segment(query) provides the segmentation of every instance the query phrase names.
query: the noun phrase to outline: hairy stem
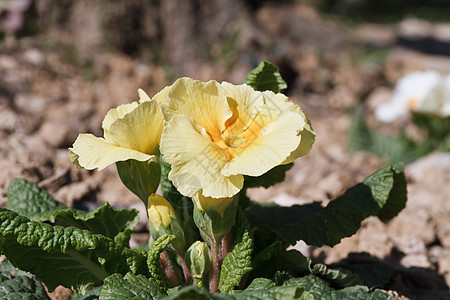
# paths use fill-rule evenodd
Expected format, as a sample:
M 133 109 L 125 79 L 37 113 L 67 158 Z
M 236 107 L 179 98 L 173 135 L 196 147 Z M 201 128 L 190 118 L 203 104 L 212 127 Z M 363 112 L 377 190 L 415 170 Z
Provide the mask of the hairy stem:
M 177 279 L 172 266 L 168 257 L 165 251 L 163 251 L 160 255 L 160 262 L 163 269 L 164 273 L 171 283 L 175 286 L 181 285 L 180 284 Z
M 191 284 L 192 280 L 192 276 L 186 265 L 185 260 L 183 255 L 178 255 L 178 256 L 180 259 L 182 265 L 183 273 L 183 274 L 187 285 Z
M 222 239 L 221 244 L 221 257 L 222 261 L 223 261 L 225 257 L 231 249 L 232 243 L 232 236 L 231 231 L 232 230 L 228 231 Z
M 220 267 L 222 262 L 221 257 L 220 248 L 220 244 L 218 241 L 214 240 L 211 246 L 211 261 L 210 274 L 210 278 L 209 287 L 211 292 L 218 292 L 219 279 L 220 271 Z

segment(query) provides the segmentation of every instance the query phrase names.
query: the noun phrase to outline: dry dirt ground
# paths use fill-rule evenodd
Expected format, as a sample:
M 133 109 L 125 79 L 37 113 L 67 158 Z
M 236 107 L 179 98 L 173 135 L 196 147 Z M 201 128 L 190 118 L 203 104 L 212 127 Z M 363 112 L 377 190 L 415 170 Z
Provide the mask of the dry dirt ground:
M 132 207 L 141 210 L 141 221 L 132 240 L 133 246 L 148 240 L 145 210 L 142 203 L 121 184 L 113 166 L 100 172 L 76 170 L 70 162 L 67 149 L 79 133 L 90 132 L 102 137 L 101 122 L 109 108 L 137 99 L 137 89 L 142 88 L 151 95 L 183 74 L 202 80 L 213 79 L 241 83 L 257 61 L 265 59 L 278 64 L 290 87 L 286 92 L 308 115 L 317 134 L 315 145 L 310 153 L 297 161 L 284 182 L 268 189 L 252 189 L 248 194 L 255 201 L 273 201 L 285 206 L 319 200 L 325 205 L 351 186 L 387 163 L 369 152 L 352 154 L 347 150 L 348 129 L 354 107 L 362 107 L 369 121 L 378 126 L 371 115 L 375 107 L 391 98 L 394 82 L 408 71 L 431 68 L 446 73 L 450 72 L 450 56 L 425 54 L 399 45 L 399 41 L 431 36 L 450 44 L 450 24 L 434 24 L 412 19 L 389 25 L 366 24 L 350 27 L 320 15 L 311 7 L 298 4 L 274 5 L 267 4 L 252 8 L 246 7 L 239 1 L 233 1 L 242 8 L 234 14 L 227 12 L 216 17 L 207 4 L 201 12 L 207 20 L 217 22 L 212 26 L 203 28 L 202 35 L 189 38 L 194 26 L 191 19 L 165 20 L 157 29 L 161 35 L 181 27 L 170 39 L 161 38 L 162 48 L 168 52 L 163 61 L 149 59 L 152 47 L 141 49 L 140 55 L 114 50 L 96 52 L 95 29 L 86 37 L 79 33 L 89 26 L 95 27 L 95 13 L 85 14 L 77 24 L 81 29 L 62 26 L 59 30 L 52 28 L 50 33 L 0 43 L 0 200 L 0 205 L 5 206 L 7 185 L 12 178 L 23 177 L 38 183 L 53 194 L 56 199 L 71 207 L 92 209 L 106 200 L 116 207 Z M 396 268 L 393 279 L 387 287 L 407 299 L 450 299 L 450 185 L 450 153 L 432 153 L 406 166 L 408 185 L 408 204 L 398 217 L 386 224 L 373 217 L 364 221 L 360 231 L 333 248 L 313 248 L 298 244 L 298 248 L 319 262 L 332 263 L 347 257 L 352 252 L 369 254 L 371 259 L 382 261 Z M 55 299 L 64 299 L 68 294 L 67 289 L 61 288 L 51 295 Z M 160 11 L 169 13 L 175 9 L 171 4 L 161 4 Z M 71 60 L 70 51 L 80 51 L 77 62 Z M 72 10 L 82 10 L 87 1 L 81 1 Z M 228 35 L 221 37 L 217 28 L 223 28 Z M 228 53 L 222 50 L 227 47 L 232 47 Z M 212 1 L 217 7 L 221 1 Z

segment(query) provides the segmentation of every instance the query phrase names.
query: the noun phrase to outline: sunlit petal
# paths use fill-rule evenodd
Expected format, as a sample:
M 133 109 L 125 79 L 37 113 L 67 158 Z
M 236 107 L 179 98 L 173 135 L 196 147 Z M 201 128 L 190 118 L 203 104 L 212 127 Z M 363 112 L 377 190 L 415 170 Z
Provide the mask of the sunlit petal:
M 140 161 L 146 161 L 154 158 L 154 156 L 139 152 L 134 150 L 121 147 L 102 138 L 98 138 L 91 134 L 80 134 L 73 145 L 73 147 L 69 149 L 72 162 L 86 169 L 91 170 L 97 168 L 100 170 L 118 161 L 124 161 L 130 159 L 134 159 Z
M 123 147 L 135 150 L 140 152 L 149 154 L 153 151 L 160 140 L 160 136 L 162 129 L 162 115 L 160 109 L 160 105 L 155 101 L 145 101 L 138 106 L 118 119 L 114 121 L 104 133 L 105 139 Z
M 260 136 L 249 142 L 237 155 L 237 156 L 227 163 L 222 170 L 222 174 L 226 176 L 241 174 L 253 176 L 260 176 L 272 168 L 282 163 L 299 145 L 301 138 L 300 134 L 304 127 L 305 123 L 301 116 L 292 112 L 288 112 L 281 115 L 278 120 L 269 124 L 262 128 Z
M 172 117 L 163 130 L 161 147 L 161 151 L 164 155 L 164 160 L 171 164 L 172 168 L 169 174 L 169 178 L 180 192 L 186 196 L 192 197 L 202 188 L 205 196 L 209 196 L 217 198 L 225 197 L 229 197 L 237 193 L 243 187 L 243 176 L 239 175 L 226 177 L 221 173 L 221 169 L 230 158 L 226 149 L 222 149 L 210 140 L 209 137 L 205 137 L 200 126 L 194 123 L 192 119 L 187 116 L 181 115 Z
M 249 86 L 244 84 L 242 85 L 234 85 L 227 82 L 222 82 L 221 85 L 227 98 L 229 106 L 233 113 L 233 115 L 226 122 L 227 127 L 226 132 L 230 134 L 235 134 L 246 129 L 264 105 L 264 98 L 262 93 L 254 90 Z
M 217 138 L 225 128 L 225 122 L 232 116 L 232 112 L 228 105 L 227 100 L 219 84 L 215 81 L 203 82 L 186 78 L 179 78 L 172 86 L 169 92 L 168 100 L 163 107 L 164 120 L 168 123 L 174 115 L 188 115 L 199 125 L 204 128 L 213 139 Z
M 167 100 L 169 93 L 170 90 L 172 86 L 166 86 L 166 87 L 153 96 L 152 100 L 156 101 L 161 104 Z
M 220 198 L 220 199 L 209 197 L 204 196 L 201 190 L 193 197 L 193 200 L 198 209 L 202 211 L 207 211 L 211 209 L 212 209 L 218 212 L 223 216 L 224 212 L 229 205 L 233 202 L 234 198 L 235 197 Z
M 131 102 L 133 103 L 122 104 L 115 108 L 109 110 L 102 123 L 102 127 L 104 131 L 108 131 L 109 130 L 111 125 L 118 119 L 123 117 L 128 113 L 134 110 L 139 104 L 136 102 Z

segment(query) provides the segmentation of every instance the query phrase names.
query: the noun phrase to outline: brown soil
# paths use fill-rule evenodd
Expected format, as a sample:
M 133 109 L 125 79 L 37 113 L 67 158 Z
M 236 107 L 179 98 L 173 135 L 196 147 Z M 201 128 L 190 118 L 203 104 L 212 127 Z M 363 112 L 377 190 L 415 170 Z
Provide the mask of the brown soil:
M 361 24 L 351 27 L 321 15 L 312 7 L 292 2 L 276 5 L 269 2 L 252 6 L 243 1 L 233 0 L 225 5 L 223 1 L 116 1 L 110 4 L 81 0 L 73 3 L 69 1 L 33 1 L 27 16 L 35 18 L 41 32 L 25 37 L 7 34 L 0 43 L 0 205 L 5 206 L 7 185 L 12 178 L 23 177 L 36 182 L 70 207 L 92 208 L 106 200 L 115 206 L 139 208 L 142 218 L 132 241 L 134 246 L 148 239 L 144 205 L 121 184 L 113 166 L 100 172 L 76 170 L 70 162 L 67 149 L 79 133 L 89 132 L 101 137 L 101 121 L 109 108 L 137 99 L 137 89 L 142 88 L 152 95 L 178 77 L 187 75 L 200 80 L 213 79 L 241 83 L 258 61 L 265 59 L 278 65 L 290 88 L 286 92 L 308 115 L 317 134 L 315 145 L 310 153 L 297 161 L 284 182 L 268 189 L 259 188 L 249 191 L 249 196 L 256 201 L 274 201 L 283 206 L 320 200 L 324 205 L 351 186 L 387 163 L 370 153 L 350 154 L 347 148 L 349 126 L 354 107 L 362 107 L 370 123 L 379 126 L 370 114 L 381 102 L 389 101 L 396 80 L 405 73 L 414 70 L 433 68 L 444 73 L 450 72 L 450 57 L 426 54 L 399 46 L 396 41 L 420 34 L 448 41 L 443 33 L 450 25 L 443 23 L 434 24 L 416 20 L 407 20 L 389 25 Z M 364 252 L 395 267 L 395 275 L 387 288 L 409 299 L 450 299 L 450 204 L 448 200 L 450 173 L 450 153 L 431 153 L 425 157 L 407 166 L 408 192 L 408 207 L 394 220 L 386 224 L 375 218 L 367 218 L 359 232 L 333 248 L 297 247 L 319 262 L 332 263 L 347 257 L 350 252 Z M 51 295 L 55 299 L 67 299 L 67 291 L 61 288 Z

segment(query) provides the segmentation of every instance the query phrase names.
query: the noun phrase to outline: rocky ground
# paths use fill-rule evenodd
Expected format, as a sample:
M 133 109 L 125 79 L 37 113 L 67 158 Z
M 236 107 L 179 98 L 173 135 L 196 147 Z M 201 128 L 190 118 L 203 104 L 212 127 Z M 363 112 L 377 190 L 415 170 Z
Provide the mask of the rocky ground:
M 144 7 L 139 29 L 144 33 L 125 42 L 123 36 L 116 37 L 110 32 L 123 34 L 112 21 L 124 19 L 115 5 L 109 6 L 109 18 L 101 19 L 113 28 L 108 33 L 96 32 L 101 27 L 94 7 L 86 14 L 86 1 L 80 1 L 68 7 L 69 15 L 78 13 L 79 18 L 71 17 L 59 27 L 48 25 L 45 32 L 22 38 L 5 37 L 0 43 L 0 205 L 5 206 L 7 184 L 15 177 L 24 177 L 35 182 L 52 193 L 56 199 L 71 207 L 92 209 L 106 200 L 116 207 L 133 207 L 142 211 L 141 220 L 132 241 L 133 245 L 146 242 L 147 236 L 145 209 L 141 202 L 121 185 L 114 166 L 100 172 L 76 170 L 70 162 L 67 149 L 79 133 L 89 132 L 102 136 L 101 121 L 109 108 L 137 99 L 137 89 L 142 88 L 152 95 L 179 76 L 186 75 L 202 80 L 214 79 L 240 83 L 257 62 L 264 59 L 278 64 L 290 88 L 286 92 L 308 115 L 317 134 L 315 145 L 310 153 L 297 161 L 284 182 L 268 189 L 254 189 L 248 192 L 252 200 L 289 205 L 320 200 L 324 205 L 351 186 L 387 163 L 370 153 L 349 153 L 348 148 L 348 130 L 354 110 L 363 111 L 370 124 L 388 132 L 394 132 L 402 126 L 412 126 L 406 122 L 390 126 L 377 124 L 372 115 L 374 108 L 390 99 L 395 81 L 408 71 L 432 68 L 444 73 L 450 73 L 450 57 L 429 47 L 430 40 L 437 41 L 440 48 L 450 44 L 450 24 L 404 18 L 398 22 L 385 25 L 370 23 L 347 24 L 319 13 L 312 7 L 296 3 L 251 5 L 247 2 L 231 1 L 238 9 L 231 11 L 218 1 L 193 6 L 194 1 L 169 1 Z M 393 280 L 387 287 L 405 299 L 450 299 L 450 204 L 449 200 L 450 153 L 432 153 L 406 166 L 405 171 L 408 182 L 408 204 L 398 217 L 386 224 L 375 218 L 367 218 L 359 232 L 333 248 L 310 248 L 300 245 L 296 246 L 319 262 L 331 263 L 338 262 L 353 252 L 370 254 L 370 259 L 380 260 L 395 268 Z M 36 1 L 33 8 L 39 18 L 49 13 L 42 1 Z M 187 13 L 181 18 L 164 18 L 160 15 L 170 15 L 181 6 Z M 68 292 L 61 288 L 53 294 L 54 299 L 63 299 Z M 131 47 L 140 37 L 145 39 L 137 50 Z M 112 47 L 103 47 L 104 34 L 110 39 Z M 138 1 L 131 1 L 125 9 L 136 9 Z M 155 17 L 143 22 L 145 14 Z M 124 29 L 133 26 L 123 21 Z M 160 48 L 153 45 L 160 42 Z

